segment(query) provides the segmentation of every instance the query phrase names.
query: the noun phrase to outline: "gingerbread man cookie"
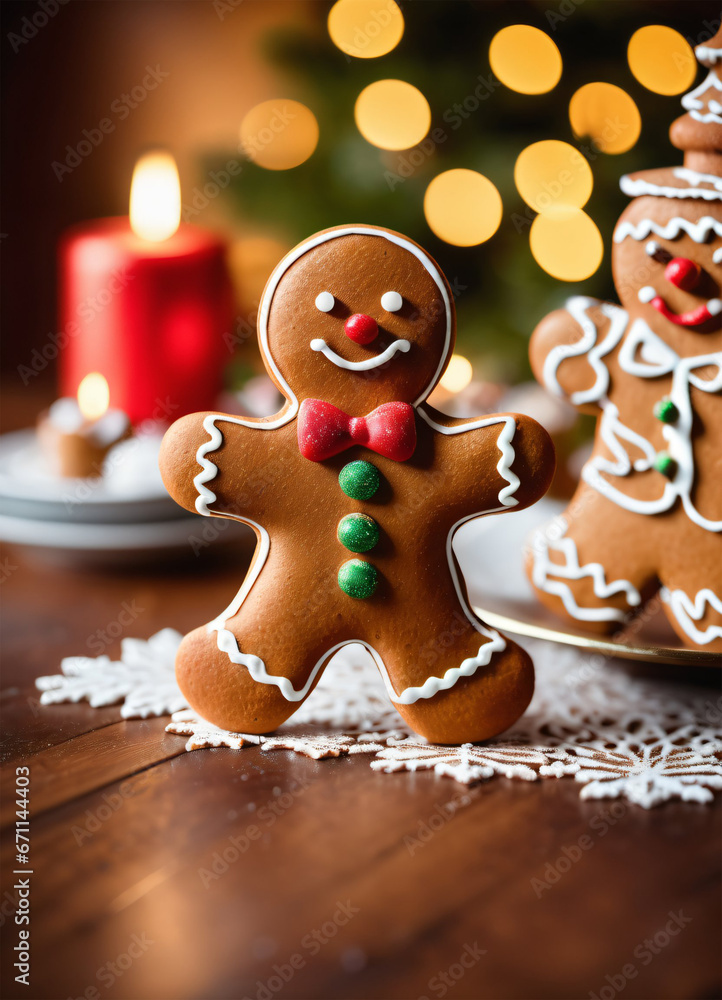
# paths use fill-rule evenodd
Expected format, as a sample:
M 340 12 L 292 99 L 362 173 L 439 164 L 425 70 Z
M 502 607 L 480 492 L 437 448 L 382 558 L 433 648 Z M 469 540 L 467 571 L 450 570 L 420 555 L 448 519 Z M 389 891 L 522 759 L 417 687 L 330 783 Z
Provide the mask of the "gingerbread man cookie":
M 583 297 L 570 298 L 565 308 L 546 317 L 533 334 L 530 353 L 536 377 L 552 391 L 599 418 L 593 451 L 581 474 L 581 482 L 564 516 L 535 537 L 528 570 L 539 598 L 553 610 L 596 631 L 616 629 L 658 592 L 671 624 L 685 643 L 712 651 L 722 649 L 722 265 L 722 121 L 720 103 L 722 52 L 722 33 L 695 51 L 709 71 L 705 81 L 682 99 L 687 112 L 671 126 L 671 141 L 685 152 L 684 167 L 641 172 L 621 179 L 622 190 L 634 198 L 617 223 L 613 239 L 612 268 L 622 307 Z
M 456 528 L 478 514 L 521 509 L 544 495 L 554 469 L 553 447 L 547 434 L 532 418 L 509 414 L 464 421 L 447 418 L 424 402 L 446 367 L 454 347 L 454 308 L 449 286 L 435 262 L 413 241 L 387 230 L 370 226 L 345 226 L 324 231 L 299 244 L 277 267 L 266 286 L 259 313 L 259 342 L 267 370 L 287 400 L 278 415 L 261 420 L 211 413 L 185 416 L 168 431 L 160 457 L 165 486 L 181 505 L 205 515 L 236 518 L 254 527 L 259 540 L 252 565 L 238 594 L 216 620 L 186 636 L 177 659 L 177 678 L 189 702 L 207 720 L 228 729 L 263 734 L 282 724 L 311 692 L 331 656 L 346 643 L 361 642 L 375 659 L 391 700 L 415 731 L 434 741 L 449 743 L 482 740 L 506 729 L 524 710 L 533 692 L 533 669 L 527 653 L 474 616 L 451 544 Z

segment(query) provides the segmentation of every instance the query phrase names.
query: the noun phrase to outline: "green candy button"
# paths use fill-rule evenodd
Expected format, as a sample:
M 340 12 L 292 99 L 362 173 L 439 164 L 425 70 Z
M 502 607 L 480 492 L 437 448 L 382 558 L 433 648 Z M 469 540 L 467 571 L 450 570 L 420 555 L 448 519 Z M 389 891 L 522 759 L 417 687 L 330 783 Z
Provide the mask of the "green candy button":
M 380 475 L 376 467 L 366 461 L 358 460 L 345 465 L 339 475 L 339 486 L 348 497 L 358 500 L 366 500 L 372 497 L 378 490 L 380 483 Z
M 355 513 L 343 517 L 339 523 L 337 531 L 338 540 L 350 551 L 360 553 L 368 551 L 374 548 L 378 542 L 380 535 L 380 530 L 376 521 L 367 515 L 359 513 Z
M 653 463 L 653 468 L 669 479 L 673 479 L 675 475 L 677 467 L 676 461 L 666 451 L 662 451 L 657 454 Z
M 670 424 L 676 422 L 679 417 L 679 411 L 676 405 L 667 396 L 656 403 L 654 409 L 654 416 L 665 424 Z
M 378 579 L 378 571 L 371 563 L 358 559 L 350 559 L 340 567 L 338 575 L 338 585 L 343 592 L 352 598 L 361 599 L 370 598 L 376 590 Z

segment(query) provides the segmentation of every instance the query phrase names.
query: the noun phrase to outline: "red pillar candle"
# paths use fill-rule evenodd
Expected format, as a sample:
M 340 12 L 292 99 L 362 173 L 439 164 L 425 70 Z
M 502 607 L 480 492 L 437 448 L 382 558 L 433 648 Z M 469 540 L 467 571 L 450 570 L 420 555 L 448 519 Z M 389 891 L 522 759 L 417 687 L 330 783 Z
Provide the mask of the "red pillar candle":
M 82 380 L 90 371 L 102 373 L 110 386 L 110 406 L 125 411 L 134 424 L 147 419 L 170 421 L 187 412 L 213 408 L 221 385 L 222 366 L 229 357 L 224 334 L 231 331 L 233 299 L 224 243 L 217 235 L 173 220 L 165 229 L 136 223 L 131 198 L 131 219 L 124 217 L 99 220 L 74 227 L 66 232 L 60 245 L 60 322 L 67 341 L 60 359 L 61 394 L 74 397 Z M 151 187 L 144 200 L 150 214 L 163 209 L 164 194 L 179 215 L 180 193 Z M 133 229 L 162 238 L 144 238 Z

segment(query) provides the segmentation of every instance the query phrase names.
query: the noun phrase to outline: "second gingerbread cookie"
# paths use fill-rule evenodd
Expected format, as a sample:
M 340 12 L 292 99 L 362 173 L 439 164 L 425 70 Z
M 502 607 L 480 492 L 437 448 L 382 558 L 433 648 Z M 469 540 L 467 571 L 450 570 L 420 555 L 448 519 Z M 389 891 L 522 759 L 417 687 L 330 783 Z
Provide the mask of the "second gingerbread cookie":
M 178 651 L 177 678 L 191 706 L 208 720 L 226 729 L 264 734 L 282 724 L 309 695 L 333 654 L 346 643 L 362 642 L 376 661 L 390 698 L 411 727 L 433 742 L 459 743 L 490 738 L 511 725 L 526 708 L 533 690 L 533 667 L 526 652 L 473 615 L 451 543 L 458 526 L 480 514 L 523 509 L 544 495 L 554 470 L 553 446 L 546 432 L 531 418 L 506 413 L 465 421 L 445 417 L 424 402 L 445 369 L 455 344 L 454 306 L 449 286 L 435 262 L 413 241 L 385 229 L 359 225 L 333 228 L 311 237 L 288 254 L 270 277 L 259 311 L 259 342 L 267 370 L 287 400 L 278 415 L 260 420 L 213 413 L 193 414 L 176 422 L 165 437 L 160 463 L 166 487 L 180 504 L 208 516 L 236 518 L 253 526 L 259 540 L 252 565 L 235 599 L 213 622 L 190 633 Z

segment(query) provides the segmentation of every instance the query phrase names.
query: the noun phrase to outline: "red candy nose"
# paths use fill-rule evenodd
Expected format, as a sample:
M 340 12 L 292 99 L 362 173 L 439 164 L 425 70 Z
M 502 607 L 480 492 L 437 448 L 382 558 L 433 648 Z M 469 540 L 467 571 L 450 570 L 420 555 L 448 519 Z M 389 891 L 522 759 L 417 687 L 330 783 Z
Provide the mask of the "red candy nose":
M 345 332 L 348 337 L 357 344 L 366 345 L 371 343 L 378 335 L 378 323 L 371 317 L 364 314 L 354 314 L 347 319 L 344 326 Z
M 694 288 L 697 284 L 701 274 L 701 269 L 699 265 L 693 261 L 685 258 L 674 258 L 667 265 L 665 269 L 665 276 L 668 281 L 677 287 L 688 291 Z

